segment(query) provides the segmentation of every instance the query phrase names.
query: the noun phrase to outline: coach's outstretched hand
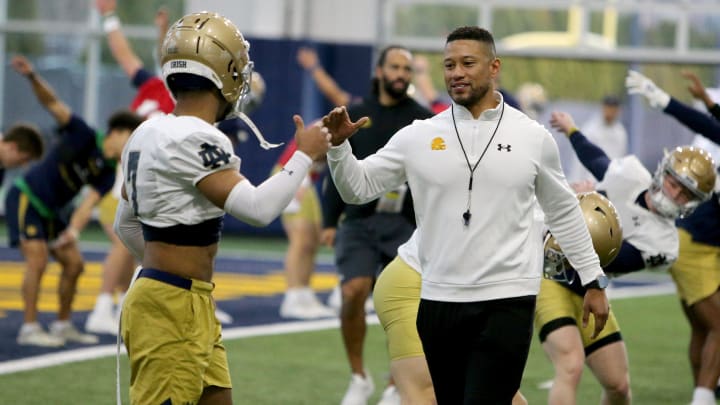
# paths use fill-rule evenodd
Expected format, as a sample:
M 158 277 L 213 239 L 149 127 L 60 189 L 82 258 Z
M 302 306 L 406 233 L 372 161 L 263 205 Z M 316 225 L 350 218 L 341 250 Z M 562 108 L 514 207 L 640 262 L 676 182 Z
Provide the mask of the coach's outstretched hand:
M 351 121 L 345 106 L 334 108 L 329 114 L 323 117 L 322 121 L 324 125 L 328 130 L 331 136 L 331 143 L 333 146 L 337 146 L 343 143 L 347 139 L 354 134 L 357 130 L 368 122 L 369 118 L 366 116 L 359 119 L 355 122 Z
M 652 108 L 663 109 L 668 105 L 670 99 L 670 95 L 660 88 L 651 80 L 637 71 L 629 70 L 625 80 L 625 84 L 629 94 L 638 94 L 644 96 Z

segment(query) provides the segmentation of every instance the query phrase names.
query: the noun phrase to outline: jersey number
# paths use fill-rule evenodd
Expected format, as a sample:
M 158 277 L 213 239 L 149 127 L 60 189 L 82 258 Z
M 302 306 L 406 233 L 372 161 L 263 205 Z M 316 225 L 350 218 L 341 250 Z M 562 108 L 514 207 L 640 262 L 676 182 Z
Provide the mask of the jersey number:
M 132 203 L 133 210 L 136 217 L 138 216 L 137 191 L 136 186 L 136 182 L 139 159 L 140 155 L 140 151 L 133 151 L 129 152 L 127 162 L 127 174 L 129 182 L 131 188 L 129 197 Z

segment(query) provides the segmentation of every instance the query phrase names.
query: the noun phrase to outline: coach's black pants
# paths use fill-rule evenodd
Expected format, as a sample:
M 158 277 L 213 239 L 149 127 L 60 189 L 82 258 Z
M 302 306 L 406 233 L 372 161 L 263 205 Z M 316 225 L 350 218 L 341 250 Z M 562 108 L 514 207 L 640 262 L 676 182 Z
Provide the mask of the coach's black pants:
M 530 346 L 532 336 L 535 296 L 520 297 L 479 302 L 459 303 L 433 301 L 422 299 L 419 306 L 417 325 L 439 405 L 510 405 L 515 392 L 519 389 Z

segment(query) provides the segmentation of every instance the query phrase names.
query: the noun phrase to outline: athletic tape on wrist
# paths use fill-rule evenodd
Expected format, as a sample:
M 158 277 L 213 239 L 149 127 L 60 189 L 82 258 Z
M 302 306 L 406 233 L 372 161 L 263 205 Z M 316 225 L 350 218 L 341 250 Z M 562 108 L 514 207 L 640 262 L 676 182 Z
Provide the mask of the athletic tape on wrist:
M 119 18 L 116 15 L 112 14 L 107 17 L 103 19 L 103 25 L 102 23 L 103 30 L 105 33 L 109 33 L 120 29 L 121 25 Z

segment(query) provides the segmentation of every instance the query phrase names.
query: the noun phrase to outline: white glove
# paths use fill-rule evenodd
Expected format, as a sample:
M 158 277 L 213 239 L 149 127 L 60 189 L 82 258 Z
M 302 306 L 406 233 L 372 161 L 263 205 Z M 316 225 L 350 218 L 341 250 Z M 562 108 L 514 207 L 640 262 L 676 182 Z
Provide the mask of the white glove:
M 669 103 L 670 97 L 665 91 L 660 88 L 651 80 L 637 71 L 629 70 L 625 82 L 629 94 L 640 94 L 646 98 L 651 107 L 658 109 L 665 109 Z

